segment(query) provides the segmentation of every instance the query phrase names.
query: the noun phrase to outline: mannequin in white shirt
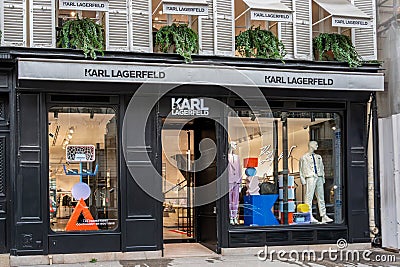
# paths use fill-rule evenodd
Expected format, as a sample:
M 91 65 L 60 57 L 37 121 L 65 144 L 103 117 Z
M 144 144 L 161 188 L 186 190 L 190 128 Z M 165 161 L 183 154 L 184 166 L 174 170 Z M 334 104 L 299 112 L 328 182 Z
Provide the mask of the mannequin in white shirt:
M 333 220 L 327 216 L 324 198 L 324 190 L 323 186 L 325 182 L 325 178 L 324 167 L 322 157 L 314 152 L 318 147 L 318 143 L 315 141 L 310 141 L 308 147 L 308 152 L 300 158 L 299 167 L 301 183 L 306 186 L 306 190 L 305 203 L 309 205 L 311 214 L 311 222 L 318 222 L 312 215 L 312 201 L 315 193 L 317 199 L 320 215 L 322 219 L 321 222 L 326 223 L 332 222 Z

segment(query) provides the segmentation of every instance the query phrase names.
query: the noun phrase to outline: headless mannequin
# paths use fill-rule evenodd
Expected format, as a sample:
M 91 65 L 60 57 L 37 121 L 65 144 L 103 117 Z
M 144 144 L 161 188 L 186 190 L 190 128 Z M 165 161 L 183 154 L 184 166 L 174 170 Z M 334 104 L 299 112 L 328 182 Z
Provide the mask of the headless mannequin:
M 234 154 L 234 150 L 238 147 L 236 142 L 233 141 L 229 143 L 228 160 L 228 167 L 229 189 L 229 200 L 230 220 L 230 224 L 235 225 L 233 224 L 238 224 L 238 218 L 239 196 L 239 192 L 241 181 L 241 174 L 240 161 L 238 155 Z
M 320 155 L 313 153 L 318 147 L 318 143 L 315 141 L 310 141 L 308 147 L 308 152 L 301 157 L 299 164 L 300 175 L 301 183 L 306 186 L 306 190 L 305 203 L 309 205 L 311 211 L 312 209 L 312 201 L 315 193 L 318 203 L 319 211 L 322 218 L 322 222 L 326 223 L 334 221 L 326 215 L 326 210 L 324 198 L 324 191 L 323 184 L 325 183 L 324 168 L 322 158 Z M 312 211 L 311 214 L 311 222 L 318 222 L 312 215 Z

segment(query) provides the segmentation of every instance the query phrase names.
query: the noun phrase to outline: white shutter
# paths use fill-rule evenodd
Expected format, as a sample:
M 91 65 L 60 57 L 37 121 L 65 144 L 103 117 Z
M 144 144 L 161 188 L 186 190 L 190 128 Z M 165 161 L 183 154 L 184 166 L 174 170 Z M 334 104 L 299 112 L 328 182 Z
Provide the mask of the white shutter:
M 293 15 L 294 23 L 293 27 L 294 37 L 294 54 L 295 58 L 304 59 L 312 59 L 312 51 L 311 18 L 311 0 L 294 0 L 294 17 Z
M 30 4 L 30 47 L 55 47 L 56 42 L 55 31 L 55 4 L 54 0 L 31 0 L 29 4 Z
M 216 38 L 215 43 L 216 48 L 215 55 L 222 55 L 233 56 L 235 48 L 234 39 L 234 16 L 233 12 L 234 0 L 217 0 L 213 2 L 216 3 L 214 13 L 214 27 L 216 31 L 214 38 Z
M 284 23 L 280 23 L 280 38 L 284 45 L 285 45 L 285 49 L 287 53 L 286 58 L 293 58 L 294 56 L 294 48 L 293 27 L 293 23 L 291 22 L 282 22 Z M 293 0 L 281 0 L 281 2 L 291 9 L 293 10 Z
M 25 0 L 1 0 L 2 8 L 1 12 L 2 18 L 1 22 L 2 38 L 2 45 L 9 46 L 26 46 L 26 25 L 25 4 Z
M 214 53 L 214 42 L 213 11 L 213 4 L 212 0 L 207 0 L 208 4 L 208 16 L 200 16 L 199 19 L 199 43 L 200 49 L 199 53 L 202 54 L 209 55 L 213 55 Z
M 354 43 L 357 51 L 364 60 L 377 60 L 377 47 L 376 24 L 376 16 L 375 12 L 376 8 L 376 4 L 374 0 L 354 0 L 354 5 L 365 13 L 373 18 L 373 24 L 372 22 L 373 27 L 368 29 L 354 29 Z
M 107 29 L 106 28 L 107 36 L 106 40 L 107 46 L 107 50 L 118 50 L 129 51 L 129 40 L 128 27 L 129 23 L 128 14 L 128 5 L 127 0 L 109 0 L 109 7 Z
M 152 36 L 151 5 L 151 0 L 129 0 L 133 2 L 131 2 L 131 46 L 131 50 L 141 52 L 152 52 Z

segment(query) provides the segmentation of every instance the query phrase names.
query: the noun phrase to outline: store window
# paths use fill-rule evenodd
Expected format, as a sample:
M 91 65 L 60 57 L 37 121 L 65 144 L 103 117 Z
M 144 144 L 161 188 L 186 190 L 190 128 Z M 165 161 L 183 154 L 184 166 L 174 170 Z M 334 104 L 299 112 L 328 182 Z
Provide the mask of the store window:
M 117 122 L 115 112 L 112 108 L 78 107 L 52 107 L 48 113 L 49 175 L 49 201 L 50 223 L 51 229 L 56 232 L 85 231 L 100 231 L 113 230 L 118 227 L 118 173 Z
M 342 162 L 341 116 L 337 113 L 309 112 L 273 112 L 273 118 L 263 118 L 249 112 L 238 112 L 239 116 L 229 117 L 228 124 L 229 145 L 228 158 L 229 192 L 229 220 L 231 225 L 260 226 L 334 224 L 343 224 L 343 181 L 341 168 Z

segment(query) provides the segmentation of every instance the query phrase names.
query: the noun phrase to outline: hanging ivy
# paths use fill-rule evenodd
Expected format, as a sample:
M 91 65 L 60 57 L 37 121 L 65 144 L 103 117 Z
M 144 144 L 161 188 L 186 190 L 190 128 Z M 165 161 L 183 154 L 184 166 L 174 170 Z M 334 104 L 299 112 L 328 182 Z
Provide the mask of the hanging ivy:
M 313 39 L 314 58 L 317 60 L 335 60 L 341 62 L 347 62 L 350 68 L 358 67 L 362 65 L 362 58 L 360 57 L 351 41 L 350 37 L 345 35 L 333 33 L 322 33 Z
M 89 18 L 84 18 L 80 19 L 78 17 L 74 20 L 70 20 L 64 23 L 62 27 L 57 45 L 59 47 L 64 48 L 81 49 L 86 57 L 89 55 L 92 59 L 96 59 L 97 55 L 96 53 L 100 53 L 104 56 L 104 39 L 103 34 L 104 30 L 102 26 L 96 23 Z
M 170 52 L 172 48 L 172 50 L 183 57 L 186 63 L 192 62 L 192 54 L 197 53 L 199 49 L 198 42 L 198 36 L 196 32 L 195 32 L 185 24 L 177 24 L 173 23 L 172 25 L 168 25 L 161 28 L 156 34 L 155 42 L 157 46 L 158 45 L 161 52 L 166 53 Z
M 281 61 L 286 54 L 284 44 L 270 31 L 261 29 L 260 26 L 255 28 L 252 26 L 251 28 L 245 31 L 240 33 L 235 39 L 235 47 L 241 56 L 248 57 L 262 58 L 273 59 L 281 59 Z

